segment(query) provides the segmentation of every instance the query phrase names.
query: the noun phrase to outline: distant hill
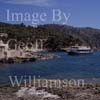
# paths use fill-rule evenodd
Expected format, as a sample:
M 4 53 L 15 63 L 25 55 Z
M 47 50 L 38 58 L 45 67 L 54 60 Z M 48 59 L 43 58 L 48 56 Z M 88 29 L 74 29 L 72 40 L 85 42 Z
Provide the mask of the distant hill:
M 92 47 L 100 48 L 100 29 L 96 29 L 88 27 L 84 28 L 80 28 L 71 26 L 63 25 L 54 24 L 40 25 L 38 27 L 26 26 L 22 23 L 20 24 L 11 24 L 0 22 L 0 32 L 3 33 L 7 33 L 10 39 L 11 38 L 15 38 L 19 40 L 24 40 L 28 38 L 28 40 L 32 41 L 33 39 L 38 38 L 46 38 L 49 40 L 45 43 L 46 48 L 53 49 L 57 50 L 61 48 L 66 47 L 77 44 L 82 45 L 88 45 Z

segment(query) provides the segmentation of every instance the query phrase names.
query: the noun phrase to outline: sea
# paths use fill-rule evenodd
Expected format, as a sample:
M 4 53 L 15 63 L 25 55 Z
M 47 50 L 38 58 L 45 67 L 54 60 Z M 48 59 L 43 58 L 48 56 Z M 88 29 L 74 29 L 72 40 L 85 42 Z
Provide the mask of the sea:
M 34 76 L 38 78 L 38 77 L 52 79 L 99 79 L 100 77 L 100 52 L 94 52 L 93 54 L 73 56 L 67 54 L 67 52 L 41 52 L 43 53 L 50 54 L 54 54 L 59 56 L 59 58 L 57 58 L 46 60 L 37 60 L 34 62 L 18 64 L 1 64 L 0 67 L 0 83 L 9 83 L 10 81 L 9 76 L 18 76 L 18 77 L 26 75 L 27 76 Z

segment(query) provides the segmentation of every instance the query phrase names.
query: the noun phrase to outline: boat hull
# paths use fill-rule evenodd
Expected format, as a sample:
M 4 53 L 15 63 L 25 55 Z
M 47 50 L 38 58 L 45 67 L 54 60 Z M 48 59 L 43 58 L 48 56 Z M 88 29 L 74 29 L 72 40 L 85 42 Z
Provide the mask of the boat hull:
M 93 52 L 92 51 L 88 52 L 75 52 L 71 51 L 67 53 L 69 54 L 67 55 L 81 55 L 92 54 Z

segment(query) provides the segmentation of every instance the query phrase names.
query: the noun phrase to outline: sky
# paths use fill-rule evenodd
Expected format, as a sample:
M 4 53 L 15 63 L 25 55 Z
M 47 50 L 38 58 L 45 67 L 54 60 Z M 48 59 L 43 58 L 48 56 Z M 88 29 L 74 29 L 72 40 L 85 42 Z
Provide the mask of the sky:
M 54 24 L 52 23 L 58 24 L 62 24 L 71 25 L 77 27 L 88 27 L 99 28 L 100 30 L 100 0 L 0 0 L 0 22 L 15 23 L 23 23 L 27 25 L 42 24 Z M 23 19 L 21 20 L 17 20 L 17 21 L 12 18 L 12 14 L 14 14 L 15 13 L 21 13 L 23 15 Z M 37 19 L 35 19 L 36 15 L 37 17 Z M 8 13 L 8 9 L 9 11 L 9 16 Z M 42 20 L 41 18 L 42 15 Z M 33 16 L 34 14 L 34 17 Z

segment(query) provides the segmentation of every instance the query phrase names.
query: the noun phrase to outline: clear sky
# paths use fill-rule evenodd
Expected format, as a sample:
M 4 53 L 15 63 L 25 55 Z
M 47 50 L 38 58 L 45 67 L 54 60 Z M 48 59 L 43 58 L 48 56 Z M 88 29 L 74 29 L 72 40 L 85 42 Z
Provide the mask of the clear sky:
M 0 21 L 4 22 L 13 23 L 21 23 L 20 21 L 18 22 L 19 21 L 12 22 L 11 20 L 7 21 L 7 9 L 9 9 L 11 14 L 11 12 L 20 12 L 24 14 L 25 12 L 26 14 L 26 12 L 31 14 L 32 16 L 32 13 L 36 13 L 40 14 L 42 13 L 46 13 L 48 18 L 47 19 L 47 20 L 43 22 L 41 21 L 40 20 L 38 24 L 45 24 L 49 23 L 47 24 L 57 23 L 62 24 L 65 20 L 63 14 L 64 12 L 68 18 L 68 16 L 69 12 L 71 14 L 66 24 L 69 25 L 83 27 L 89 27 L 100 28 L 100 0 L 0 0 Z M 62 15 L 62 19 L 60 21 L 56 22 L 57 21 L 53 22 L 52 19 L 52 10 L 55 9 L 59 9 L 61 11 Z M 32 25 L 31 21 L 24 21 L 23 19 L 23 23 Z

